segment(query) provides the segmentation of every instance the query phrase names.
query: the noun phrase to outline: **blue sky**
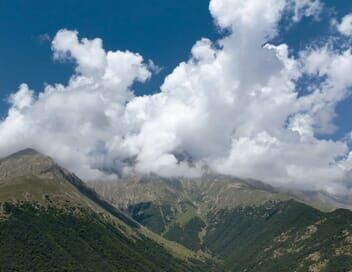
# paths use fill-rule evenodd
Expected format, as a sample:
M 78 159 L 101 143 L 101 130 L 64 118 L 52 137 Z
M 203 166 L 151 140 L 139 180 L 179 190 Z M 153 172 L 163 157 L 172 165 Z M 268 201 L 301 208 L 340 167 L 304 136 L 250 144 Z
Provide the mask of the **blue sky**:
M 214 25 L 208 9 L 208 1 L 202 0 L 195 0 L 165 1 L 159 0 L 145 1 L 141 0 L 123 1 L 102 0 L 98 2 L 92 1 L 72 1 L 68 0 L 51 2 L 40 0 L 32 2 L 20 0 L 6 1 L 2 0 L 0 4 L 0 32 L 2 39 L 0 46 L 1 52 L 1 62 L 6 65 L 6 69 L 2 68 L 2 72 L 0 76 L 0 89 L 3 96 L 11 90 L 16 90 L 20 83 L 27 82 L 35 89 L 42 89 L 44 77 L 47 83 L 64 82 L 71 74 L 73 65 L 53 63 L 51 56 L 50 41 L 45 38 L 51 39 L 59 29 L 63 28 L 79 30 L 80 34 L 85 37 L 103 37 L 105 49 L 128 49 L 142 54 L 164 68 L 160 75 L 154 77 L 147 89 L 157 89 L 165 76 L 181 61 L 189 58 L 189 51 L 195 41 L 202 37 L 206 37 L 215 40 L 222 35 Z M 327 26 L 330 13 L 325 12 L 324 19 L 318 23 L 308 19 L 287 31 L 277 41 L 284 40 L 295 48 L 304 47 L 309 40 L 313 40 L 328 30 Z M 331 13 L 341 16 L 352 9 L 352 2 L 348 1 L 324 0 L 325 4 L 329 7 Z
M 106 0 L 96 1 L 73 1 L 69 0 L 57 1 L 38 0 L 34 1 L 14 0 L 1 0 L 0 5 L 0 33 L 1 37 L 0 48 L 1 55 L 0 92 L 3 101 L 11 90 L 15 91 L 22 82 L 27 82 L 33 89 L 38 90 L 42 89 L 44 81 L 47 83 L 66 82 L 72 73 L 73 65 L 69 63 L 58 63 L 53 61 L 48 38 L 52 39 L 58 30 L 64 28 L 72 30 L 78 30 L 81 36 L 90 38 L 99 37 L 104 40 L 104 48 L 112 50 L 129 50 L 140 53 L 145 59 L 151 59 L 163 70 L 146 84 L 136 86 L 139 94 L 154 92 L 158 90 L 164 78 L 180 61 L 187 60 L 190 54 L 190 49 L 197 40 L 204 36 L 215 40 L 220 35 L 213 23 L 208 7 L 208 2 L 204 0 L 181 0 L 177 1 L 153 0 L 147 1 L 143 0 L 123 1 Z M 7 109 L 7 105 L 3 102 L 0 106 L 0 112 L 3 116 Z
M 145 84 L 138 84 L 135 88 L 138 94 L 152 93 L 158 90 L 165 77 L 180 62 L 188 59 L 192 45 L 203 36 L 215 40 L 222 36 L 210 15 L 208 7 L 209 3 L 205 0 L 184 0 L 174 1 L 156 0 L 146 1 L 142 0 L 120 1 L 109 0 L 93 1 L 72 1 L 68 0 L 58 1 L 52 1 L 38 0 L 34 1 L 14 0 L 1 0 L 0 5 L 0 72 L 0 117 L 6 115 L 8 105 L 6 101 L 9 94 L 17 89 L 22 82 L 26 82 L 35 90 L 41 90 L 45 83 L 66 82 L 72 73 L 73 63 L 58 63 L 53 61 L 50 46 L 50 41 L 58 30 L 63 28 L 78 30 L 81 36 L 90 38 L 101 37 L 104 41 L 104 48 L 110 49 L 130 50 L 134 52 L 138 52 L 147 59 L 151 59 L 163 69 Z M 323 0 L 327 8 L 319 23 L 308 18 L 288 30 L 283 26 L 282 32 L 275 42 L 284 41 L 290 45 L 292 49 L 299 49 L 303 48 L 312 41 L 329 33 L 330 15 L 340 17 L 352 10 L 352 1 Z M 344 116 L 352 113 L 349 106 L 351 101 L 346 100 L 338 108 L 338 112 Z M 340 136 L 351 128 L 345 129 L 344 118 L 339 118 L 337 122 L 341 128 L 336 137 Z
M 329 192 L 340 193 L 352 187 L 351 108 L 352 33 L 352 1 L 312 0 L 194 0 L 74 1 L 70 0 L 50 1 L 0 0 L 0 116 L 0 155 L 5 155 L 24 147 L 33 147 L 52 156 L 69 169 L 87 177 L 105 177 L 105 168 L 110 173 L 153 172 L 163 175 L 199 175 L 206 166 L 219 173 L 258 179 L 277 185 L 304 186 Z M 147 60 L 151 60 L 162 69 L 159 73 L 151 73 Z M 11 103 L 6 102 L 12 92 Z M 318 187 L 315 180 L 322 180 Z M 131 85 L 135 96 L 130 93 Z
M 146 1 L 142 0 L 120 1 L 109 0 L 93 1 L 66 0 L 60 1 L 52 1 L 38 0 L 34 1 L 14 0 L 1 0 L 0 5 L 0 47 L 0 93 L 1 97 L 0 108 L 0 115 L 5 116 L 8 106 L 6 100 L 9 93 L 15 91 L 22 82 L 28 83 L 33 89 L 38 90 L 42 89 L 45 83 L 66 82 L 72 73 L 73 63 L 58 63 L 53 61 L 50 46 L 50 41 L 59 29 L 66 28 L 72 30 L 78 30 L 81 36 L 90 38 L 101 37 L 104 41 L 104 48 L 109 49 L 130 50 L 134 52 L 138 52 L 146 59 L 150 59 L 163 69 L 146 84 L 136 86 L 137 94 L 143 94 L 157 91 L 164 79 L 180 61 L 187 60 L 194 42 L 204 36 L 214 41 L 223 35 L 214 24 L 209 12 L 209 3 L 205 0 L 184 0 L 174 1 L 156 0 Z M 327 8 L 318 23 L 308 18 L 287 30 L 286 25 L 282 25 L 282 33 L 274 42 L 280 42 L 284 41 L 290 45 L 292 49 L 301 49 L 314 40 L 328 34 L 331 15 L 340 17 L 352 10 L 352 1 L 323 0 Z M 340 111 L 348 110 L 346 106 L 342 105 Z
M 111 49 L 130 50 L 134 52 L 139 52 L 145 59 L 149 59 L 162 68 L 159 74 L 155 75 L 147 83 L 135 85 L 135 92 L 140 95 L 157 92 L 165 77 L 176 67 L 179 62 L 187 60 L 190 54 L 190 49 L 196 41 L 203 37 L 215 40 L 224 35 L 214 24 L 208 9 L 209 2 L 205 0 L 184 0 L 174 1 L 156 0 L 146 1 L 142 0 L 120 1 L 107 0 L 95 1 L 73 1 L 69 0 L 57 1 L 38 0 L 34 1 L 14 0 L 1 0 L 0 5 L 0 63 L 1 67 L 0 80 L 0 115 L 4 117 L 8 109 L 7 99 L 9 94 L 17 89 L 22 82 L 26 82 L 35 90 L 41 90 L 46 83 L 66 83 L 72 73 L 73 63 L 60 63 L 53 61 L 50 46 L 50 41 L 58 30 L 63 28 L 78 30 L 81 36 L 90 38 L 99 37 L 103 38 L 105 49 Z M 352 1 L 344 0 L 324 0 L 326 8 L 318 23 L 307 18 L 287 30 L 287 25 L 282 25 L 282 34 L 274 40 L 278 43 L 284 41 L 290 45 L 292 50 L 302 49 L 313 41 L 329 33 L 330 16 L 341 17 L 352 10 Z M 332 137 L 340 138 L 351 129 L 347 116 L 351 116 L 352 110 L 350 106 L 351 100 L 347 99 L 340 104 L 337 109 L 338 116 L 336 122 L 340 129 Z

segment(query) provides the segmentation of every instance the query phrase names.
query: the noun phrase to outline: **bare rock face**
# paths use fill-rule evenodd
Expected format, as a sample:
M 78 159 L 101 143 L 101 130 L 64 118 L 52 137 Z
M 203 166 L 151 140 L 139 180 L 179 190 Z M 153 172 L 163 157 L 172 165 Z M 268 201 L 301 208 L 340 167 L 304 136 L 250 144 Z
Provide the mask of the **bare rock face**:
M 83 182 L 71 172 L 61 167 L 51 158 L 38 152 L 33 149 L 25 149 L 0 160 L 0 201 L 24 201 L 44 203 L 48 203 L 49 199 L 58 206 L 63 205 L 63 203 L 69 202 L 87 206 L 88 203 L 79 191 L 86 188 Z
M 49 180 L 54 180 L 57 182 L 64 182 L 65 178 L 70 175 L 69 171 L 57 165 L 53 159 L 40 153 L 33 149 L 28 148 L 20 151 L 0 160 L 0 182 L 8 181 L 14 179 L 21 177 L 28 177 L 33 176 L 44 179 Z
M 270 200 L 288 200 L 289 196 L 275 192 L 272 188 L 265 188 L 259 184 L 254 185 L 244 180 L 227 176 L 217 175 L 203 175 L 202 177 L 189 179 L 185 178 L 164 178 L 151 174 L 152 175 L 127 177 L 127 178 L 114 181 L 88 181 L 88 184 L 106 199 L 118 207 L 125 209 L 129 206 L 144 202 L 161 203 L 167 203 L 179 210 L 183 203 L 187 203 L 194 207 L 197 207 L 200 212 L 207 212 L 209 209 L 232 208 L 243 205 L 257 205 L 262 204 Z
M 2 181 L 11 180 L 15 178 L 33 176 L 53 180 L 56 178 L 60 178 L 65 171 L 56 164 L 51 158 L 44 155 L 38 152 L 33 149 L 25 149 L 9 156 L 10 157 L 5 158 L 0 161 L 0 182 Z

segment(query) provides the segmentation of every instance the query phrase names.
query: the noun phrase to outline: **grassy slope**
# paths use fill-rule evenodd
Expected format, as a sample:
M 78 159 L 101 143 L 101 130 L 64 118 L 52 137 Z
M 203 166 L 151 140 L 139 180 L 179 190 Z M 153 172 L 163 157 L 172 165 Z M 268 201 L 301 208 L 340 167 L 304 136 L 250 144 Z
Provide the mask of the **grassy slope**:
M 0 264 L 0 271 L 59 271 L 60 266 L 70 271 L 126 271 L 141 271 L 141 267 L 146 267 L 146 271 L 194 271 L 199 271 L 211 269 L 208 256 L 197 254 L 173 242 L 168 241 L 148 230 L 104 200 L 75 176 L 57 165 L 49 158 L 31 150 L 18 153 L 0 161 L 0 203 L 11 203 L 17 207 L 5 215 L 0 213 L 0 230 L 1 250 L 0 255 L 4 256 Z M 7 258 L 12 259 L 7 263 L 2 261 Z M 34 210 L 32 205 L 39 206 Z M 95 267 L 91 262 L 97 263 Z M 140 259 L 141 265 L 137 264 Z
M 128 191 L 127 195 L 137 192 L 142 191 L 141 188 L 145 188 L 149 192 L 157 199 L 154 201 L 143 202 L 129 205 L 127 211 L 133 218 L 153 231 L 170 240 L 175 241 L 193 250 L 199 250 L 202 246 L 202 233 L 207 223 L 207 216 L 209 212 L 215 211 L 224 208 L 251 205 L 260 205 L 270 200 L 288 200 L 288 196 L 257 188 L 238 180 L 230 180 L 224 178 L 220 180 L 205 180 L 176 182 L 176 186 L 171 187 L 170 183 L 160 180 L 127 184 L 115 184 L 125 192 Z M 124 200 L 124 196 L 120 194 L 121 198 L 116 199 Z M 99 190 L 99 186 L 95 187 Z
M 304 204 L 292 200 L 281 202 L 268 202 L 264 204 L 222 209 L 210 211 L 206 219 L 198 216 L 193 210 L 185 212 L 175 219 L 167 228 L 163 235 L 168 239 L 176 241 L 193 250 L 202 250 L 213 254 L 225 262 L 225 267 L 230 271 L 329 271 L 333 272 L 348 271 L 352 270 L 352 212 L 345 210 L 339 210 L 329 213 L 322 212 Z M 206 232 L 200 235 L 204 229 L 206 223 Z M 149 221 L 154 220 L 150 214 Z
M 352 212 L 345 210 L 340 210 L 330 213 L 324 213 L 303 204 L 292 201 L 286 202 L 270 203 L 257 207 L 248 207 L 229 210 L 222 210 L 209 215 L 209 230 L 204 239 L 204 246 L 221 257 L 225 262 L 227 268 L 233 271 L 348 271 L 352 268 Z
M 132 240 L 119 231 L 112 222 L 104 221 L 95 213 L 82 210 L 77 214 L 74 207 L 72 210 L 49 207 L 44 209 L 41 205 L 25 204 L 20 205 L 6 204 L 3 209 L 6 217 L 0 220 L 0 271 L 7 271 L 137 271 L 201 271 L 204 264 L 182 262 L 174 257 L 161 246 L 144 236 Z

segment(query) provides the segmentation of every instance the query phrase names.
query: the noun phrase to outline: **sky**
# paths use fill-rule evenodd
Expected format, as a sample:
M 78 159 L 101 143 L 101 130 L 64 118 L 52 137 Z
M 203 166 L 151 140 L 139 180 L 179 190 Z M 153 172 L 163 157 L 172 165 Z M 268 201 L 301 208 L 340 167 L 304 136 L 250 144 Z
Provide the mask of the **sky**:
M 0 91 L 2 99 L 0 106 L 0 156 L 5 156 L 22 148 L 31 147 L 49 155 L 84 179 L 110 178 L 135 173 L 156 173 L 163 176 L 200 176 L 206 168 L 216 173 L 261 180 L 276 186 L 322 191 L 336 195 L 349 194 L 351 190 L 352 146 L 351 102 L 352 72 L 352 2 L 324 0 L 258 0 L 128 1 L 37 1 L 1 0 L 0 5 Z
M 142 0 L 124 1 L 103 0 L 99 1 L 82 1 L 74 0 L 52 1 L 38 0 L 34 1 L 16 0 L 0 0 L 0 33 L 1 37 L 0 49 L 1 55 L 0 92 L 1 96 L 0 115 L 5 116 L 8 108 L 6 101 L 9 93 L 15 91 L 22 82 L 28 83 L 33 89 L 38 90 L 42 89 L 45 83 L 53 84 L 58 82 L 63 83 L 67 82 L 74 68 L 73 63 L 62 63 L 53 61 L 50 42 L 58 30 L 64 28 L 72 30 L 78 30 L 81 36 L 90 38 L 101 37 L 104 41 L 104 48 L 111 50 L 129 50 L 140 53 L 145 59 L 152 59 L 162 70 L 145 84 L 136 86 L 136 93 L 141 94 L 157 92 L 164 78 L 180 61 L 187 60 L 194 42 L 204 36 L 215 39 L 221 36 L 213 22 L 208 7 L 209 3 L 204 0 L 189 0 L 171 1 L 154 0 L 146 1 Z

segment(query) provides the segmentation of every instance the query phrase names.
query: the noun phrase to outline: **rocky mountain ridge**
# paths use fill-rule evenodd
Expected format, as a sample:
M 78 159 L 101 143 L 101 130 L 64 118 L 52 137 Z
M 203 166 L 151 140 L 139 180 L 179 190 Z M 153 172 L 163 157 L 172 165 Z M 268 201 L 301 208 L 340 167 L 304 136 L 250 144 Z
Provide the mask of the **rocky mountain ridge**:
M 204 255 L 199 255 L 173 242 L 168 241 L 147 229 L 118 209 L 112 206 L 98 195 L 76 176 L 58 165 L 50 158 L 31 149 L 27 149 L 4 158 L 0 162 L 0 271 L 142 271 L 207 271 L 212 270 L 215 264 L 210 258 Z
M 225 268 L 230 271 L 347 271 L 352 268 L 352 239 L 348 238 L 352 235 L 352 212 L 344 209 L 338 209 L 331 201 L 325 202 L 308 195 L 286 192 L 256 181 L 250 181 L 219 175 L 207 175 L 197 179 L 167 179 L 151 175 L 116 181 L 100 181 L 88 183 L 93 187 L 111 203 L 129 213 L 134 219 L 165 238 L 182 244 L 192 250 L 208 252 L 223 261 Z
M 352 270 L 352 212 L 345 209 L 324 212 L 308 205 L 295 195 L 256 181 L 250 181 L 218 175 L 206 175 L 198 179 L 166 179 L 153 175 L 136 177 L 117 182 L 103 181 L 90 183 L 100 194 L 90 188 L 74 174 L 61 167 L 51 159 L 29 148 L 0 160 L 0 271 L 188 271 L 235 271 L 249 272 L 290 271 L 304 272 L 309 271 L 339 272 Z

